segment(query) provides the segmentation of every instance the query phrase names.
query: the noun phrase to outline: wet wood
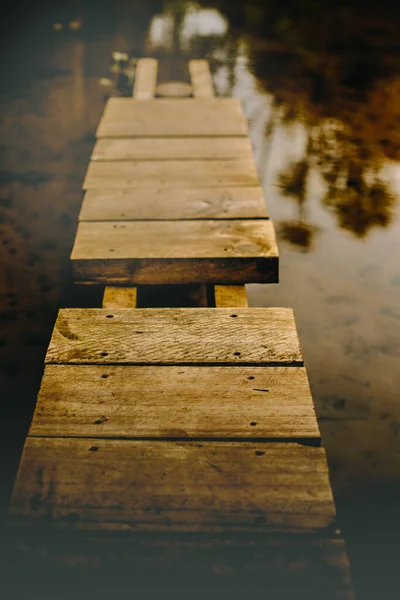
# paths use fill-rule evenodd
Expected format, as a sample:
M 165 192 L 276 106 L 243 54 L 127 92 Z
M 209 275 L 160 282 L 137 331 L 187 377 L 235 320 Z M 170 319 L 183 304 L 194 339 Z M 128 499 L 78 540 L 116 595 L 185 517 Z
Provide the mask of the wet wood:
M 246 136 L 248 132 L 246 120 L 242 112 L 240 100 L 231 98 L 172 99 L 161 98 L 142 102 L 133 102 L 128 98 L 110 98 L 107 103 L 96 134 L 98 138 L 110 137 L 195 137 Z
M 196 98 L 209 98 L 214 96 L 214 88 L 208 61 L 206 60 L 191 60 L 188 64 L 191 81 L 193 89 L 193 93 Z
M 320 435 L 305 369 L 292 367 L 200 367 L 69 365 L 47 365 L 45 371 L 30 432 L 30 436 L 55 437 L 167 438 L 225 438 L 285 439 L 289 440 L 312 439 L 318 444 Z
M 134 586 L 140 599 L 159 598 L 165 589 L 177 600 L 200 599 L 220 600 L 228 595 L 233 600 L 260 597 L 260 589 L 264 598 L 288 600 L 292 598 L 316 600 L 355 600 L 351 588 L 351 578 L 344 540 L 319 537 L 315 535 L 273 536 L 240 535 L 226 536 L 192 534 L 190 538 L 179 534 L 152 536 L 136 534 L 119 538 L 96 535 L 64 535 L 58 530 L 56 539 L 39 536 L 27 538 L 20 534 L 5 542 L 9 557 L 6 570 L 13 590 L 23 588 L 27 596 L 44 598 L 43 589 L 49 589 L 49 583 L 53 583 L 55 592 L 51 597 L 56 597 L 61 585 L 64 592 L 71 590 L 69 597 L 87 600 L 87 588 L 97 592 L 96 597 L 104 600 L 115 594 L 115 585 L 128 596 Z M 82 578 L 82 567 L 87 577 Z M 83 595 L 76 596 L 79 589 Z
M 189 161 L 181 160 L 174 160 L 164 161 L 153 160 L 149 161 L 116 161 L 90 162 L 82 189 L 143 188 L 152 188 L 160 186 L 183 187 L 210 187 L 255 186 L 259 185 L 257 172 L 253 160 L 231 160 L 227 161 L 193 160 Z
M 23 523 L 46 522 L 50 513 L 53 526 L 75 530 L 127 532 L 153 531 L 250 532 L 308 532 L 325 530 L 332 526 L 335 513 L 324 449 L 295 444 L 234 442 L 184 442 L 117 440 L 92 438 L 41 438 L 27 437 L 12 499 L 10 517 Z
M 151 220 L 226 219 L 266 218 L 268 215 L 263 196 L 262 188 L 258 186 L 244 187 L 205 187 L 201 188 L 181 187 L 177 188 L 160 186 L 143 189 L 124 188 L 89 190 L 85 194 L 79 219 L 85 221 Z
M 278 252 L 273 225 L 269 220 L 220 220 L 212 221 L 199 220 L 195 221 L 119 222 L 80 222 L 71 256 L 76 281 L 96 281 L 107 285 L 122 284 L 138 285 L 147 284 L 213 283 L 240 284 L 244 282 L 276 282 L 278 278 Z
M 219 138 L 213 138 L 103 138 L 98 140 L 91 157 L 91 161 L 109 161 L 174 160 L 253 160 L 251 141 L 245 137 Z
M 133 94 L 134 100 L 148 100 L 154 97 L 157 83 L 158 61 L 152 58 L 142 58 L 138 60 L 136 70 Z
M 239 286 L 215 285 L 214 288 L 215 306 L 218 308 L 241 307 L 248 307 L 248 303 L 245 286 L 243 285 Z
M 137 291 L 136 287 L 130 287 L 126 288 L 118 287 L 106 287 L 104 293 L 102 304 L 102 308 L 136 308 L 137 304 Z
M 302 358 L 292 309 L 282 308 L 214 309 L 202 308 L 184 309 L 138 309 L 134 310 L 118 309 L 63 309 L 59 312 L 46 357 L 46 363 L 105 364 L 188 364 L 287 365 L 302 365 Z

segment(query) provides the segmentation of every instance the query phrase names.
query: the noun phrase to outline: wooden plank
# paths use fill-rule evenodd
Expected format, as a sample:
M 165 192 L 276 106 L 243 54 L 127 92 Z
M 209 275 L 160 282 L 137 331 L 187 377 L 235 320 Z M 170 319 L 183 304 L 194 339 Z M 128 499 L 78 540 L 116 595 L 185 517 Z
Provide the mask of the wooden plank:
M 215 306 L 218 308 L 241 307 L 248 307 L 248 303 L 245 286 L 244 285 L 238 286 L 216 285 L 214 288 Z
M 251 532 L 294 532 L 323 531 L 332 527 L 335 513 L 324 449 L 290 443 L 216 442 L 184 442 L 117 440 L 93 438 L 41 438 L 27 437 L 11 503 L 10 517 L 24 524 L 45 522 L 51 519 L 52 525 L 73 530 L 128 532 L 152 531 Z
M 320 436 L 306 373 L 303 367 L 202 367 L 67 365 L 46 365 L 36 408 L 29 434 L 33 436 L 51 437 L 186 438 L 305 439 L 312 439 L 318 444 Z
M 222 219 L 267 218 L 268 214 L 265 205 L 262 188 L 258 186 L 245 187 L 215 188 L 192 188 L 179 186 L 178 188 L 166 187 L 149 187 L 145 189 L 107 189 L 89 190 L 85 194 L 79 219 L 83 221 L 153 220 Z
M 202 308 L 180 309 L 150 309 L 120 309 L 63 309 L 59 312 L 46 357 L 46 363 L 105 364 L 204 364 L 271 365 L 302 365 L 302 358 L 292 309 L 282 308 L 214 309 Z
M 168 590 L 169 596 L 181 600 L 188 598 L 218 600 L 228 597 L 234 599 L 259 598 L 261 589 L 263 598 L 286 600 L 293 598 L 312 600 L 355 600 L 351 588 L 351 578 L 345 545 L 343 539 L 321 538 L 314 534 L 310 535 L 281 536 L 277 539 L 266 536 L 258 538 L 254 535 L 214 536 L 196 534 L 191 536 L 150 536 L 143 534 L 120 537 L 85 535 L 71 537 L 58 531 L 54 538 L 38 535 L 29 538 L 20 531 L 18 535 L 13 530 L 14 536 L 5 540 L 8 556 L 5 571 L 9 578 L 9 589 L 24 591 L 15 598 L 29 597 L 40 598 L 59 597 L 60 585 L 66 597 L 86 600 L 88 588 L 98 598 L 106 599 L 115 595 L 115 584 L 128 595 L 133 588 L 140 599 L 161 598 L 163 590 Z M 50 584 L 54 585 L 54 593 L 45 596 Z
M 143 58 L 138 60 L 136 70 L 133 94 L 134 100 L 148 100 L 154 97 L 157 83 L 158 60 L 151 58 Z
M 245 137 L 219 138 L 212 138 L 102 138 L 97 141 L 91 157 L 91 161 L 158 160 L 253 160 L 253 155 L 250 140 Z
M 95 281 L 109 285 L 122 285 L 198 283 L 220 283 L 233 284 L 278 282 L 278 251 L 272 222 L 268 220 L 238 220 L 198 221 L 116 222 L 80 222 L 71 256 L 76 281 Z
M 137 291 L 136 287 L 130 287 L 126 288 L 118 287 L 106 287 L 104 293 L 102 304 L 102 308 L 136 308 L 137 302 Z
M 214 88 L 208 61 L 206 60 L 190 60 L 188 65 L 194 96 L 198 98 L 208 98 L 214 96 Z
M 259 185 L 257 171 L 253 160 L 210 161 L 206 160 L 180 161 L 176 160 L 164 161 L 130 161 L 90 162 L 82 189 L 143 188 L 153 188 L 158 186 L 195 187 L 208 187 L 255 186 Z
M 107 103 L 96 133 L 98 138 L 111 137 L 195 137 L 247 136 L 248 132 L 246 120 L 242 112 L 240 100 L 231 98 L 171 99 L 160 98 L 143 102 L 133 102 L 128 98 L 110 98 Z

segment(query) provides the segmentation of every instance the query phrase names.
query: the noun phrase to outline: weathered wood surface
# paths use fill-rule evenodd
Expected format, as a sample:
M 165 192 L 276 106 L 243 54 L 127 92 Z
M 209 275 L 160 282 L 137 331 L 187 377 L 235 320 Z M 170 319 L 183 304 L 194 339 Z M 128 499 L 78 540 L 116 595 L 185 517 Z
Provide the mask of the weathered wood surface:
M 133 221 L 119 222 L 108 221 L 94 222 L 83 222 L 79 224 L 71 259 L 93 259 L 132 258 L 153 259 L 164 258 L 168 259 L 183 258 L 277 258 L 278 252 L 272 221 L 265 219 L 249 220 L 207 220 L 152 222 Z
M 41 438 L 27 437 L 12 499 L 10 518 L 26 524 L 48 520 L 50 514 L 53 526 L 68 527 L 74 530 L 138 531 L 252 531 L 321 531 L 332 527 L 335 512 L 324 449 L 291 443 L 209 442 L 181 442 L 118 440 L 91 438 Z
M 109 137 L 195 137 L 246 136 L 248 132 L 246 120 L 242 112 L 240 101 L 232 98 L 171 99 L 160 98 L 143 102 L 134 102 L 128 98 L 110 98 L 107 103 L 96 133 L 98 138 Z
M 136 287 L 123 288 L 115 287 L 106 287 L 104 293 L 102 304 L 102 308 L 136 308 L 137 304 L 137 291 Z
M 278 250 L 272 221 L 266 220 L 216 220 L 212 221 L 196 220 L 192 221 L 116 222 L 80 222 L 71 256 L 71 260 L 76 281 L 95 281 L 109 285 L 169 284 L 190 283 L 222 283 L 231 284 L 278 282 Z
M 290 367 L 178 367 L 75 365 L 47 365 L 45 371 L 29 435 L 34 436 L 63 437 L 194 438 L 247 438 L 268 439 L 277 438 L 294 439 L 313 438 L 317 443 L 320 437 L 305 369 Z
M 166 160 L 238 160 L 253 160 L 251 142 L 247 137 L 213 138 L 103 138 L 98 140 L 95 146 L 91 157 L 92 161 Z
M 216 285 L 214 289 L 215 306 L 218 308 L 241 307 L 244 308 L 248 307 L 248 301 L 246 293 L 245 285 L 238 286 Z
M 258 186 L 224 188 L 220 187 L 208 187 L 200 188 L 180 187 L 176 188 L 160 186 L 143 189 L 134 189 L 130 188 L 89 190 L 85 194 L 79 219 L 84 221 L 153 220 L 230 219 L 267 218 L 268 215 L 264 200 L 262 188 Z
M 138 60 L 136 68 L 133 96 L 135 100 L 148 100 L 154 97 L 157 83 L 158 61 L 152 58 L 143 58 Z
M 188 65 L 193 91 L 193 95 L 197 98 L 209 98 L 214 96 L 214 88 L 210 70 L 208 60 L 190 60 Z
M 259 184 L 256 168 L 253 160 L 231 160 L 227 161 L 193 160 L 189 161 L 183 160 L 174 160 L 164 161 L 153 160 L 149 161 L 116 161 L 90 162 L 82 189 L 139 188 L 153 188 L 158 186 L 183 187 L 212 187 L 255 186 Z
M 280 308 L 222 309 L 192 308 L 188 309 L 138 309 L 134 310 L 118 309 L 63 309 L 59 312 L 46 357 L 46 363 L 105 364 L 190 364 L 287 365 L 302 365 L 302 358 L 292 309 Z
M 146 600 L 164 597 L 167 589 L 169 596 L 181 600 L 191 599 L 196 600 L 229 598 L 233 600 L 245 600 L 259 597 L 283 600 L 354 600 L 345 545 L 342 539 L 332 539 L 300 534 L 273 539 L 269 536 L 227 536 L 192 535 L 191 539 L 177 535 L 155 540 L 144 534 L 117 539 L 103 536 L 80 536 L 74 544 L 70 536 L 59 533 L 56 540 L 39 535 L 28 542 L 22 534 L 4 542 L 8 552 L 7 571 L 11 589 L 23 588 L 27 597 L 52 599 L 60 596 L 60 585 L 67 593 L 66 598 L 87 599 L 87 589 L 96 594 L 96 598 L 107 600 L 114 595 L 116 582 L 120 593 L 127 597 L 135 590 L 135 599 Z M 55 591 L 47 597 L 43 592 L 49 589 L 49 582 Z

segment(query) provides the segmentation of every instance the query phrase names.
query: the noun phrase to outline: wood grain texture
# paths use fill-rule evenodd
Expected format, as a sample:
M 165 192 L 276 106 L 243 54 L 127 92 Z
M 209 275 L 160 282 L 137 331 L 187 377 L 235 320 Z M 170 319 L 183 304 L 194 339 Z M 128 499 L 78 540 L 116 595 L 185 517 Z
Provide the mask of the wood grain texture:
M 137 600 L 161 599 L 168 589 L 168 596 L 180 600 L 220 600 L 227 597 L 232 600 L 244 600 L 260 597 L 273 600 L 305 599 L 310 600 L 355 600 L 351 588 L 351 578 L 345 545 L 343 539 L 321 538 L 316 535 L 274 536 L 239 535 L 227 536 L 192 534 L 191 539 L 182 535 L 160 535 L 155 539 L 145 534 L 115 538 L 96 535 L 63 534 L 58 530 L 54 539 L 40 535 L 28 537 L 25 529 L 3 543 L 8 551 L 7 571 L 10 589 L 23 588 L 23 592 L 14 598 L 59 598 L 60 585 L 68 598 L 87 600 L 87 589 L 100 600 L 107 600 L 114 595 L 117 580 L 119 593 L 128 598 L 133 588 Z M 46 597 L 44 591 L 49 589 L 49 583 L 53 584 L 53 593 Z
M 179 309 L 148 309 L 63 309 L 59 312 L 46 357 L 46 363 L 105 364 L 180 364 L 296 365 L 302 366 L 302 358 L 292 309 L 281 308 L 215 309 L 201 308 Z
M 152 58 L 142 58 L 138 60 L 136 69 L 134 86 L 133 91 L 133 96 L 135 100 L 149 100 L 154 97 L 157 83 L 158 61 Z
M 54 526 L 75 530 L 136 531 L 231 531 L 265 532 L 278 531 L 322 531 L 332 527 L 335 512 L 324 449 L 288 443 L 212 442 L 182 442 L 63 438 L 41 438 L 27 437 L 12 498 L 10 517 L 26 523 L 51 521 Z
M 278 282 L 278 251 L 273 225 L 270 220 L 197 220 L 193 221 L 172 221 L 102 222 L 80 221 L 71 256 L 71 260 L 76 281 L 94 281 L 103 282 L 107 285 L 120 284 L 137 285 L 141 284 L 224 283 L 229 284 L 259 282 Z
M 253 160 L 253 155 L 250 140 L 245 137 L 219 138 L 212 138 L 102 138 L 97 141 L 91 157 L 91 161 L 120 161 L 169 160 Z
M 318 441 L 320 437 L 305 368 L 281 367 L 182 367 L 62 365 L 47 365 L 45 370 L 34 416 L 29 435 L 49 437 L 176 438 L 219 438 L 294 439 L 313 438 Z
M 161 98 L 142 102 L 133 102 L 128 98 L 110 98 L 107 103 L 96 133 L 98 138 L 107 137 L 197 137 L 246 136 L 248 132 L 246 120 L 242 112 L 240 100 L 231 98 L 172 99 Z
M 152 188 L 160 186 L 192 187 L 222 187 L 259 185 L 257 172 L 253 160 L 240 160 L 220 161 L 198 160 L 189 161 L 181 160 L 174 160 L 164 161 L 153 160 L 149 161 L 116 161 L 90 162 L 83 185 L 84 190 L 90 189 Z
M 138 189 L 127 188 L 90 190 L 85 193 L 79 219 L 84 221 L 121 220 L 163 220 L 226 219 L 267 218 L 268 215 L 264 200 L 262 187 L 257 186 L 224 188 L 220 187 L 196 188 L 184 187 L 174 188 L 161 186 Z
M 102 308 L 136 308 L 137 304 L 137 289 L 134 287 L 123 288 L 121 287 L 106 287 L 104 293 L 102 304 Z
M 243 285 L 239 286 L 215 285 L 214 290 L 215 306 L 218 308 L 241 307 L 248 307 L 248 303 L 245 286 Z
M 191 60 L 188 64 L 189 72 L 193 89 L 193 95 L 198 98 L 209 98 L 214 96 L 214 88 L 210 70 L 208 60 Z

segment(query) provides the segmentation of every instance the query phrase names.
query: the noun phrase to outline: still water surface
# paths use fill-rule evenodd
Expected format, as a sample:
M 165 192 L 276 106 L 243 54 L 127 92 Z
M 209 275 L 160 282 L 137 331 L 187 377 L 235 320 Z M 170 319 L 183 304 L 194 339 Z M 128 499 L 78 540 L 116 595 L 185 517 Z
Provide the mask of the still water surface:
M 128 94 L 133 69 L 118 74 L 110 65 L 112 51 L 127 52 L 132 58 L 152 54 L 161 60 L 161 77 L 187 79 L 183 66 L 187 57 L 206 57 L 210 62 L 217 94 L 241 98 L 247 118 L 256 161 L 269 210 L 278 232 L 281 261 L 279 286 L 247 286 L 251 306 L 293 306 L 316 408 L 330 464 L 332 483 L 361 598 L 395 598 L 396 594 L 400 508 L 400 214 L 400 19 L 396 11 L 382 1 L 367 9 L 360 3 L 262 0 L 249 2 L 120 2 L 65 2 L 62 9 L 44 3 L 41 9 L 15 15 L 2 38 L 0 116 L 0 348 L 3 419 L 5 490 L 1 500 L 5 505 L 40 381 L 42 361 L 59 305 L 99 305 L 100 297 L 94 289 L 90 299 L 72 293 L 68 261 L 81 200 L 80 190 L 105 98 L 112 94 Z

